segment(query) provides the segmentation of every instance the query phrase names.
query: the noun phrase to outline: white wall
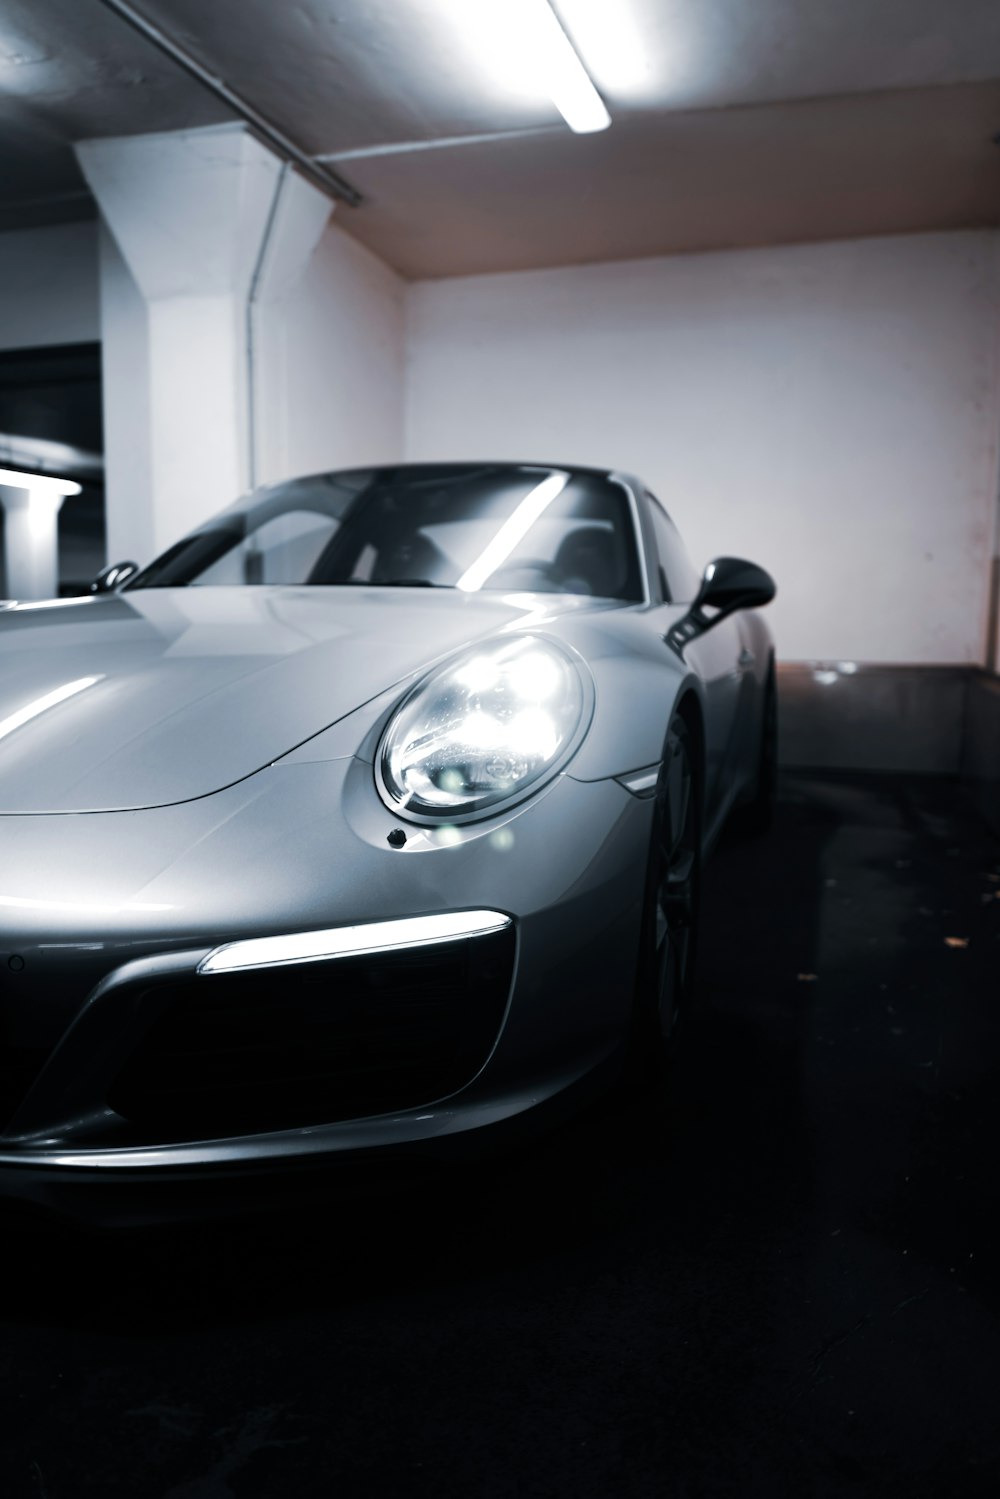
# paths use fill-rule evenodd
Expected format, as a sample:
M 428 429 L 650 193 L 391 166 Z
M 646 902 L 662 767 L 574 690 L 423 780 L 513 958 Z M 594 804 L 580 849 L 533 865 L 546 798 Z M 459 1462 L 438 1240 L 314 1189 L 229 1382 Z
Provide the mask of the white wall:
M 155 551 L 152 508 L 147 499 L 152 489 L 151 466 L 152 460 L 149 363 L 149 333 L 146 303 L 110 231 L 102 225 L 100 235 L 100 279 L 106 494 L 107 561 L 148 561 Z
M 100 340 L 101 336 L 98 287 L 98 227 L 95 221 L 0 233 L 0 349 L 7 350 Z
M 288 296 L 265 307 L 260 345 L 261 408 L 265 424 L 261 436 L 261 483 L 330 468 L 399 461 L 403 448 L 405 283 L 377 257 L 344 233 L 334 221 L 328 226 L 300 280 Z
M 389 269 L 332 222 L 301 279 L 285 298 L 263 309 L 259 351 L 265 418 L 260 447 L 262 479 L 401 458 L 527 457 L 633 468 L 671 507 L 699 564 L 721 550 L 746 554 L 773 568 L 781 589 L 771 613 L 783 657 L 911 662 L 983 660 L 988 559 L 997 489 L 997 434 L 1000 423 L 1000 232 L 962 232 L 713 254 L 406 285 Z M 101 338 L 97 225 L 82 223 L 0 235 L 0 349 Z M 140 497 L 147 467 L 142 299 L 112 247 L 104 246 L 104 325 L 107 432 L 112 556 L 149 556 Z
M 382 262 L 332 224 L 326 229 L 302 276 L 285 295 L 259 306 L 255 346 L 260 483 L 324 469 L 396 461 L 402 456 L 405 312 L 404 283 Z M 103 315 L 109 559 L 146 561 L 178 534 L 171 517 L 156 517 L 151 499 L 155 443 L 151 442 L 149 309 L 109 231 L 102 238 L 101 277 Z M 219 493 L 197 521 L 237 499 L 236 492 Z M 172 453 L 176 464 L 199 462 L 193 451 Z M 197 346 L 192 343 L 188 357 L 197 361 Z M 204 371 L 192 367 L 191 378 L 195 381 Z M 243 329 L 238 343 L 243 357 Z
M 1000 233 L 986 230 L 720 253 L 423 283 L 409 288 L 406 450 L 408 458 L 520 457 L 622 467 L 639 473 L 670 507 L 699 566 L 717 553 L 748 555 L 774 570 L 780 594 L 770 612 L 782 657 L 897 662 L 963 662 L 983 660 L 989 544 L 997 482 Z

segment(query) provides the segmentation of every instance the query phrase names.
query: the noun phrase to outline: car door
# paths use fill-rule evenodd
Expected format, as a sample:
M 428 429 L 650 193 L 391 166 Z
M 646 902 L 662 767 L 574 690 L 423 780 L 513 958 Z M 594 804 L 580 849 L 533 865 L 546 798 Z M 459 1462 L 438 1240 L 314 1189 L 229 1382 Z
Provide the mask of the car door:
M 749 774 L 745 762 L 752 679 L 753 658 L 744 645 L 739 614 L 725 619 L 684 646 L 685 658 L 704 683 L 706 723 L 706 830 L 710 830 L 725 811 Z M 672 623 L 678 606 L 692 604 L 701 581 L 692 565 L 678 531 L 655 497 L 647 491 L 645 495 L 659 567 L 660 590 L 664 603 L 674 606 L 669 612 Z
M 747 715 L 748 688 L 753 686 L 741 657 L 743 648 L 737 616 L 730 616 L 691 642 L 685 649 L 686 659 L 704 682 L 706 722 L 706 813 L 709 827 L 724 813 L 746 781 L 745 748 L 748 737 L 743 728 Z

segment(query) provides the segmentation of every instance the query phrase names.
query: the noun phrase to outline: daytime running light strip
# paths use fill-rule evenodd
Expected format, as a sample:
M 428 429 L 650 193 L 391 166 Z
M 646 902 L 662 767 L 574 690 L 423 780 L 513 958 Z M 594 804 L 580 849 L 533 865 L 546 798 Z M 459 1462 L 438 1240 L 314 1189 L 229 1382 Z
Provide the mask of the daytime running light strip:
M 413 946 L 421 946 L 483 935 L 504 929 L 511 924 L 509 917 L 495 911 L 474 910 L 391 920 L 325 930 L 239 941 L 216 948 L 199 964 L 198 972 L 206 974 L 327 960 L 349 956 L 357 956 Z

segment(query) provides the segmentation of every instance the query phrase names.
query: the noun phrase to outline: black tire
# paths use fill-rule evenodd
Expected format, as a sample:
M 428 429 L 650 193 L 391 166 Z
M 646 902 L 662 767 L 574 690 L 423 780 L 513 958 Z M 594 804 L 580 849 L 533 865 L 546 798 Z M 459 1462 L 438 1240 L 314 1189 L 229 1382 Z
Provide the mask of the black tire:
M 751 836 L 761 836 L 770 829 L 774 821 L 777 787 L 777 749 L 778 745 L 777 696 L 774 668 L 772 663 L 765 686 L 756 788 L 752 801 L 735 810 L 732 822 L 738 831 Z
M 690 729 L 681 714 L 675 714 L 669 728 L 657 785 L 647 869 L 628 1071 L 635 1080 L 658 1081 L 677 1048 L 690 1010 L 696 961 L 701 869 L 701 776 Z

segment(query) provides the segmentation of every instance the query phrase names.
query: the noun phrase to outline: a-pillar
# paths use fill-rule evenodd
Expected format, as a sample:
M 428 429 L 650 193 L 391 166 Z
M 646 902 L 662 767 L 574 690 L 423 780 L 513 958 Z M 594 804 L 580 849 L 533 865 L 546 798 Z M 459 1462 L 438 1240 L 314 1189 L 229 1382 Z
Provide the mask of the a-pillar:
M 304 269 L 328 220 L 332 203 L 239 125 L 78 143 L 75 150 L 102 215 L 102 344 L 104 367 L 105 449 L 109 559 L 145 561 L 254 485 L 261 410 L 255 327 L 267 302 L 283 293 Z
M 21 601 L 35 601 L 55 598 L 58 594 L 58 514 L 65 496 L 79 493 L 81 486 L 72 481 L 0 469 L 0 505 L 3 511 L 4 535 L 4 578 L 0 580 L 0 597 Z

